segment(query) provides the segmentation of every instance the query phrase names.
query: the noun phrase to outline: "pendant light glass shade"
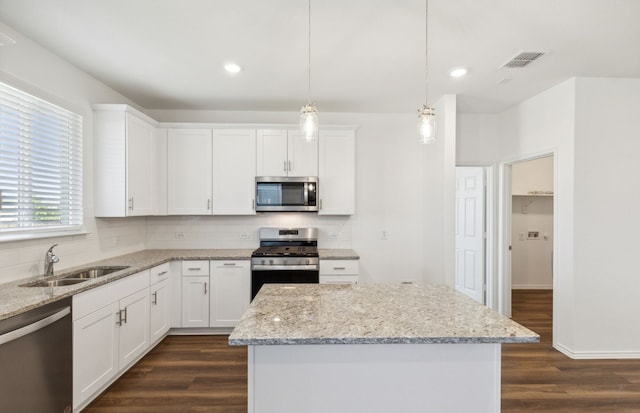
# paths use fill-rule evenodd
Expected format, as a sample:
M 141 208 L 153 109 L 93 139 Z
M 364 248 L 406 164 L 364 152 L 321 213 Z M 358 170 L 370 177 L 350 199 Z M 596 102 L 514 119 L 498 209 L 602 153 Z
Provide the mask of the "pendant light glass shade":
M 303 106 L 301 110 L 300 123 L 300 129 L 306 142 L 311 142 L 318 138 L 319 124 L 318 112 L 317 107 L 313 104 L 308 104 Z
M 429 144 L 435 141 L 435 109 L 427 106 L 428 105 L 423 105 L 423 107 L 418 110 L 418 123 L 417 127 L 418 137 L 418 143 Z

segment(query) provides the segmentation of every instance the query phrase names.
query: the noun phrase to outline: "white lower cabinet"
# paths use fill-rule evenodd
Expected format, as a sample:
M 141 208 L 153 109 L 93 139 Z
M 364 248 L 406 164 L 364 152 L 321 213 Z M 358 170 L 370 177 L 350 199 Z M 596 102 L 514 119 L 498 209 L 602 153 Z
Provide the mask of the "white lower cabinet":
M 246 260 L 220 260 L 202 261 L 182 261 L 182 328 L 234 327 L 249 306 L 250 300 L 250 262 Z
M 359 277 L 359 260 L 320 260 L 319 269 L 319 280 L 320 284 L 357 284 Z
M 118 373 L 127 367 L 149 348 L 149 270 L 142 272 L 77 295 L 73 296 L 73 389 L 74 411 L 90 401 L 92 397 L 105 388 Z
M 115 322 L 114 315 L 119 311 L 119 303 L 113 303 L 73 322 L 73 405 L 75 409 L 104 386 L 115 376 L 118 371 L 118 327 Z
M 209 275 L 205 276 L 193 276 L 183 277 L 182 282 L 182 328 L 197 327 L 209 327 Z
M 165 263 L 151 269 L 149 281 L 150 287 L 149 304 L 150 308 L 149 329 L 149 342 L 153 344 L 163 338 L 170 328 L 171 324 L 171 310 L 172 306 L 171 283 L 170 277 L 171 273 L 171 263 Z
M 118 351 L 119 357 L 119 370 L 123 370 L 135 361 L 138 356 L 142 355 L 149 346 L 149 291 L 146 287 L 145 289 L 124 298 L 119 302 L 120 314 L 117 318 L 119 343 Z
M 211 276 L 210 317 L 210 327 L 234 327 L 238 322 L 250 304 L 251 286 L 251 281 L 250 262 L 245 260 L 235 260 L 231 261 L 210 261 Z

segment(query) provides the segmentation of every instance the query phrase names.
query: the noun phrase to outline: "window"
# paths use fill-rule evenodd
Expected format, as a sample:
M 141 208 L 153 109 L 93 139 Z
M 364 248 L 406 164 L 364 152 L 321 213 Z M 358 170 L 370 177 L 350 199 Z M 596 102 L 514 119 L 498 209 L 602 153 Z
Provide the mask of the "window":
M 0 82 L 0 239 L 23 236 L 36 236 L 41 233 L 53 231 L 79 230 L 83 221 L 82 196 L 82 117 L 55 105 Z

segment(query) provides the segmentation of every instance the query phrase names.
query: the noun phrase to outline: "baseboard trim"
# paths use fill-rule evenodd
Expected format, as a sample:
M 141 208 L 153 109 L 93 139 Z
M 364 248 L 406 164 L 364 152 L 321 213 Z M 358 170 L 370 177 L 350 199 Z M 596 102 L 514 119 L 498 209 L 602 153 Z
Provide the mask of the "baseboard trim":
M 640 351 L 573 351 L 559 344 L 557 344 L 553 347 L 568 357 L 575 359 L 640 359 Z
M 551 290 L 553 289 L 552 285 L 512 285 L 512 289 L 515 290 Z

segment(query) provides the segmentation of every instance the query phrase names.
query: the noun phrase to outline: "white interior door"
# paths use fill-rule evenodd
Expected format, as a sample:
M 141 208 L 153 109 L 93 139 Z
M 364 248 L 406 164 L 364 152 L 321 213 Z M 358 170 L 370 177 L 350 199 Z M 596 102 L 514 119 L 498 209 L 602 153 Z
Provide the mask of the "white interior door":
M 456 263 L 455 267 L 456 277 L 455 285 L 457 290 L 479 302 L 484 304 L 485 262 L 484 242 L 485 238 L 484 218 L 485 200 L 484 167 L 456 167 L 456 206 L 455 245 Z

